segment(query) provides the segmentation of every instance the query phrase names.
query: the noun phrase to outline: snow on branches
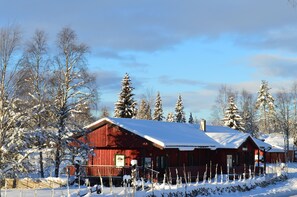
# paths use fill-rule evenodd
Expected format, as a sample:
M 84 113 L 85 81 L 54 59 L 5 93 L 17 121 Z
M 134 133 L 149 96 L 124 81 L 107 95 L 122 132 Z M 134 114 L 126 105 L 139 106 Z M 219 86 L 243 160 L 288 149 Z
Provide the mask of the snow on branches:
M 242 119 L 238 112 L 238 109 L 235 103 L 234 104 L 234 99 L 235 98 L 231 97 L 229 99 L 229 105 L 226 109 L 225 112 L 225 116 L 223 120 L 224 120 L 224 125 L 236 130 L 244 131 L 245 129 L 243 128 Z
M 131 80 L 128 74 L 126 73 L 122 81 L 122 87 L 118 100 L 115 104 L 114 117 L 127 118 L 132 118 L 136 116 L 136 106 L 137 104 L 133 97 L 134 95 L 132 92 L 134 88 L 132 86 Z

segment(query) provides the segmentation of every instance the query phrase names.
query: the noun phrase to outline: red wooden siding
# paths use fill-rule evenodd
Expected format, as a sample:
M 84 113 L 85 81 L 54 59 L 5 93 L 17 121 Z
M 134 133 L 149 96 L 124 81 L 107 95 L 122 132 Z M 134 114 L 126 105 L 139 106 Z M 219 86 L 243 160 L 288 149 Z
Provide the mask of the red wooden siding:
M 285 153 L 283 152 L 267 152 L 266 156 L 266 160 L 268 163 L 285 162 Z M 291 163 L 292 162 L 296 161 L 296 159 L 294 155 L 294 151 L 292 150 L 291 149 L 288 153 L 288 159 Z
M 90 156 L 88 163 L 88 165 L 115 165 L 115 155 L 119 154 L 121 155 L 125 155 L 125 165 L 129 166 L 131 162 L 132 159 L 139 159 L 139 154 L 140 154 L 138 150 L 116 149 L 95 149 L 94 152 L 94 156 Z
M 216 163 L 218 166 L 218 171 L 222 168 L 225 174 L 227 170 L 227 155 L 232 155 L 233 161 L 233 167 L 236 168 L 236 173 L 243 172 L 244 163 L 248 169 L 248 165 L 254 165 L 254 153 L 257 147 L 251 138 L 249 138 L 237 149 L 219 149 L 215 150 L 205 149 L 197 149 L 186 151 L 181 151 L 177 148 L 167 149 L 163 149 L 157 145 L 137 135 L 117 126 L 108 123 L 97 128 L 88 134 L 86 138 L 81 137 L 80 140 L 89 144 L 94 150 L 94 154 L 89 157 L 86 169 L 88 176 L 98 176 L 99 172 L 103 176 L 121 176 L 129 171 L 131 160 L 137 160 L 140 167 L 144 167 L 144 157 L 150 157 L 152 161 L 154 170 L 159 171 L 161 175 L 167 171 L 170 170 L 173 176 L 175 173 L 175 169 L 178 169 L 179 173 L 183 173 L 183 169 L 185 168 L 187 172 L 191 172 L 192 176 L 196 176 L 198 171 L 202 177 L 207 163 L 209 171 L 209 164 L 212 163 L 212 175 L 214 175 Z M 125 155 L 124 163 L 126 167 L 120 168 L 115 168 L 115 154 Z
M 98 128 L 91 132 L 87 135 L 87 141 L 83 136 L 79 139 L 84 142 L 88 142 L 92 147 L 107 147 L 128 148 L 126 147 L 135 148 L 139 148 L 145 146 L 151 145 L 153 144 L 149 141 L 135 134 L 118 127 L 110 124 L 106 124 L 101 127 Z

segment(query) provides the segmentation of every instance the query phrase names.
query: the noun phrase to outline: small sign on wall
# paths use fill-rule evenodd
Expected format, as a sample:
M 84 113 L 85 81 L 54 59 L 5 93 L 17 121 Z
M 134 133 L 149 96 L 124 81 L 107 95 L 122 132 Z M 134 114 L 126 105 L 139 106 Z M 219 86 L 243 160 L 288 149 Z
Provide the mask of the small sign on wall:
M 115 164 L 117 168 L 120 168 L 125 166 L 125 155 L 122 155 L 119 154 L 115 155 Z

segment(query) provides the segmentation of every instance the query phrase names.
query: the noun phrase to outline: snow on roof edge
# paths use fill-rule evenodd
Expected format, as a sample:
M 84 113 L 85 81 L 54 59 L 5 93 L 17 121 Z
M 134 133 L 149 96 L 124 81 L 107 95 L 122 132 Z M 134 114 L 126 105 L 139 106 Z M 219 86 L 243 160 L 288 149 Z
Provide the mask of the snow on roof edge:
M 158 145 L 159 145 L 164 148 L 165 146 L 165 144 L 161 141 L 158 140 L 146 135 L 143 136 L 143 137 L 148 140 Z
M 99 125 L 97 124 L 101 125 L 98 123 L 104 122 L 102 121 L 106 121 L 112 123 L 113 123 L 113 121 L 107 117 L 103 117 L 105 118 L 102 118 L 84 127 L 86 129 L 92 129 L 93 127 Z

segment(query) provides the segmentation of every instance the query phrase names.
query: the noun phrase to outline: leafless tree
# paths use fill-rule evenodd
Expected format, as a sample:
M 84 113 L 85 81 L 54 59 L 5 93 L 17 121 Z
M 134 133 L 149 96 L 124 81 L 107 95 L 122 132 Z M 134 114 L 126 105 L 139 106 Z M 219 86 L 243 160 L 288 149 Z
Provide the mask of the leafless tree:
M 18 97 L 22 98 L 24 111 L 28 111 L 27 112 L 28 121 L 26 121 L 26 127 L 28 130 L 27 134 L 29 137 L 31 142 L 29 147 L 33 149 L 35 148 L 39 153 L 40 174 L 43 179 L 44 175 L 43 154 L 43 149 L 47 147 L 49 135 L 48 128 L 48 123 L 51 123 L 50 116 L 49 107 L 50 103 L 50 99 L 48 93 L 48 80 L 51 73 L 51 64 L 49 63 L 48 50 L 47 39 L 44 31 L 37 30 L 32 38 L 26 45 L 24 53 L 22 58 L 20 62 L 21 68 L 21 79 L 18 85 Z
M 255 100 L 252 94 L 249 92 L 245 90 L 242 90 L 239 95 L 239 109 L 241 116 L 242 117 L 245 130 L 245 132 L 247 132 L 253 135 L 253 136 L 257 136 L 257 132 L 258 130 L 256 121 L 256 117 Z
M 136 118 L 139 119 L 151 120 L 152 119 L 151 115 L 151 111 L 150 104 L 146 101 L 147 100 L 143 98 L 142 100 L 141 98 L 141 103 L 140 101 L 138 112 Z
M 296 147 L 297 145 L 297 82 L 294 82 L 291 89 L 291 93 L 292 99 L 293 109 L 291 110 L 293 110 L 292 114 L 293 112 L 292 119 L 292 130 L 291 135 L 292 135 L 294 139 L 294 143 Z
M 215 103 L 212 108 L 212 124 L 215 125 L 224 125 L 224 124 L 223 120 L 225 111 L 228 105 L 229 98 L 232 96 L 236 101 L 237 99 L 237 95 L 238 93 L 232 89 L 232 88 L 225 85 L 221 85 L 218 91 L 218 94 L 216 98 Z
M 283 134 L 284 138 L 284 147 L 286 155 L 286 160 L 288 156 L 287 154 L 289 149 L 289 137 L 291 130 L 292 126 L 291 121 L 292 123 L 292 98 L 290 93 L 283 89 L 284 90 L 279 91 L 276 96 L 277 112 L 276 115 L 277 124 L 279 131 Z
M 22 111 L 18 107 L 20 100 L 16 96 L 18 69 L 17 59 L 15 59 L 17 50 L 20 45 L 20 40 L 21 36 L 20 32 L 18 28 L 13 26 L 6 27 L 0 28 L 0 174 L 13 171 L 20 170 L 22 162 L 27 155 L 23 149 L 26 145 L 24 141 L 22 140 L 23 136 L 23 130 L 22 126 L 24 116 Z
M 99 117 L 102 118 L 111 116 L 110 115 L 110 110 L 107 106 L 103 106 L 101 109 L 101 113 Z
M 59 176 L 59 168 L 65 153 L 65 150 L 70 140 L 74 130 L 81 132 L 83 131 L 81 124 L 77 124 L 76 119 L 87 113 L 90 105 L 95 102 L 97 92 L 94 86 L 95 82 L 94 77 L 87 70 L 87 66 L 85 56 L 89 49 L 86 45 L 81 43 L 79 45 L 75 32 L 69 28 L 63 28 L 61 32 L 58 35 L 57 44 L 59 53 L 55 58 L 54 62 L 57 68 L 52 79 L 52 94 L 55 98 L 54 101 L 53 110 L 55 115 L 57 132 L 56 139 L 55 164 L 55 176 Z

